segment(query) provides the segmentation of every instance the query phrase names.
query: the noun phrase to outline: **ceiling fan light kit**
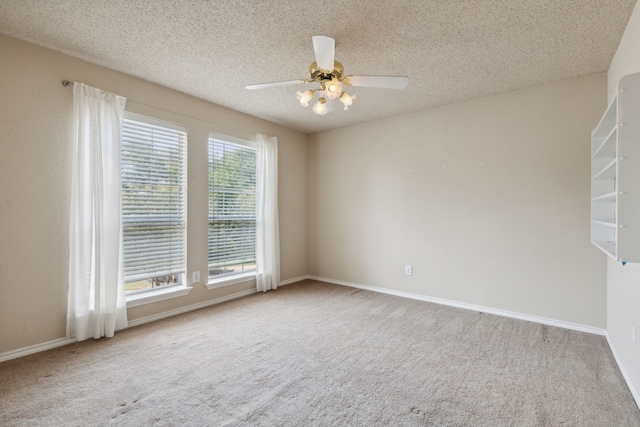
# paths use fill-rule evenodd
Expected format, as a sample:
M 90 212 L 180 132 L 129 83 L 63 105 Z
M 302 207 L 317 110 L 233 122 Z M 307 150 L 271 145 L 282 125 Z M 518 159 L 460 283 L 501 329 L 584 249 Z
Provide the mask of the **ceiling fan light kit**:
M 343 89 L 343 84 L 349 84 L 344 82 L 347 76 L 343 80 L 343 65 L 339 62 L 334 60 L 334 65 L 331 71 L 323 69 L 318 66 L 316 61 L 311 64 L 309 68 L 309 73 L 310 79 L 301 80 L 302 83 L 307 83 L 316 82 L 320 84 L 320 88 L 312 90 L 311 89 L 303 92 L 297 91 L 297 99 L 303 107 L 308 107 L 309 102 L 313 100 L 316 91 L 321 93 L 320 97 L 312 109 L 317 115 L 325 115 L 333 110 L 327 108 L 326 101 L 338 99 L 344 104 L 346 99 L 345 109 L 348 109 L 348 105 L 351 105 L 355 96 L 348 95 Z
M 250 90 L 299 84 L 319 83 L 321 88 L 310 89 L 303 92 L 299 91 L 296 94 L 297 99 L 303 107 L 307 107 L 314 97 L 316 92 L 320 92 L 320 97 L 311 109 L 318 115 L 324 115 L 333 110 L 327 108 L 327 100 L 339 99 L 344 105 L 344 110 L 351 106 L 356 96 L 350 95 L 344 90 L 344 86 L 356 86 L 395 89 L 405 89 L 408 83 L 408 78 L 399 76 L 354 76 L 348 75 L 343 77 L 344 69 L 341 63 L 335 60 L 335 40 L 325 36 L 313 36 L 312 40 L 316 59 L 309 67 L 309 79 L 304 79 L 280 82 L 257 84 L 245 86 Z

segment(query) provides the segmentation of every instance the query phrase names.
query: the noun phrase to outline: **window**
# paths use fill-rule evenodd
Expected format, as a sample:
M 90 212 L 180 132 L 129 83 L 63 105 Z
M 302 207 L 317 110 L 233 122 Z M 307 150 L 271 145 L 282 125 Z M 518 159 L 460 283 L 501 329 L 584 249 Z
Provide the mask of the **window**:
M 256 148 L 247 142 L 211 135 L 209 139 L 209 215 L 208 238 L 208 259 L 209 279 L 213 280 L 256 270 Z
M 122 199 L 123 249 L 125 288 L 127 294 L 163 287 L 182 284 L 185 271 L 186 192 L 185 175 L 186 127 L 127 112 L 124 121 L 121 159 L 122 163 Z

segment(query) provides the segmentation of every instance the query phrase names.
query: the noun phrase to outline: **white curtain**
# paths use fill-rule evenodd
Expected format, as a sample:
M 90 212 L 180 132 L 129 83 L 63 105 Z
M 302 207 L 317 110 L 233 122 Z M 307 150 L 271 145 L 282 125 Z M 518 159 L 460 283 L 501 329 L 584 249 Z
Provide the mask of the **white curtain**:
M 257 214 L 256 219 L 257 241 L 256 251 L 257 283 L 257 290 L 265 292 L 271 289 L 276 289 L 280 278 L 278 204 L 278 172 L 277 161 L 278 157 L 277 146 L 277 138 L 258 134 L 257 139 L 258 143 L 257 150 Z
M 112 337 L 115 331 L 127 327 L 122 258 L 121 198 L 121 161 L 120 157 L 125 98 L 79 83 L 74 83 L 74 114 L 72 176 L 69 241 L 70 248 L 68 310 L 67 317 L 67 337 L 76 337 L 78 341 L 89 338 Z

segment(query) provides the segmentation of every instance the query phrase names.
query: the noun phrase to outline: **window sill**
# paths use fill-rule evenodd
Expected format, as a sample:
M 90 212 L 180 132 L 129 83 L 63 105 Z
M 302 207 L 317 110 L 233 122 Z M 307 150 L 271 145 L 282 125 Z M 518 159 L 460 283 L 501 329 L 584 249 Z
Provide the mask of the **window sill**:
M 183 285 L 178 286 L 174 286 L 167 288 L 144 292 L 132 295 L 126 297 L 126 304 L 127 308 L 131 308 L 160 301 L 178 297 L 188 295 L 193 288 Z
M 233 277 L 225 277 L 218 279 L 210 280 L 206 285 L 207 289 L 211 290 L 228 286 L 251 281 L 256 279 L 256 271 L 250 272 L 232 276 Z

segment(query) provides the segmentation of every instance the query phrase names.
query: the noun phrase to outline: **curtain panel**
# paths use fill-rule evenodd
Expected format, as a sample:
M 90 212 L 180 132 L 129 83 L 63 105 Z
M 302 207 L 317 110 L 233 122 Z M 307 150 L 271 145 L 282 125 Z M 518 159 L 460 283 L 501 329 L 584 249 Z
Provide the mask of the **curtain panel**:
M 115 331 L 127 327 L 122 253 L 121 200 L 121 145 L 125 98 L 79 83 L 74 83 L 74 101 L 73 148 L 69 238 L 70 253 L 69 266 L 69 285 L 67 323 L 67 338 L 76 337 L 78 341 L 89 338 L 112 337 Z
M 257 138 L 257 174 L 256 178 L 257 192 L 256 227 L 256 266 L 257 272 L 256 279 L 258 291 L 265 291 L 277 288 L 280 278 L 279 225 L 278 214 L 278 161 L 277 138 L 259 134 Z

